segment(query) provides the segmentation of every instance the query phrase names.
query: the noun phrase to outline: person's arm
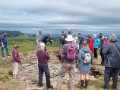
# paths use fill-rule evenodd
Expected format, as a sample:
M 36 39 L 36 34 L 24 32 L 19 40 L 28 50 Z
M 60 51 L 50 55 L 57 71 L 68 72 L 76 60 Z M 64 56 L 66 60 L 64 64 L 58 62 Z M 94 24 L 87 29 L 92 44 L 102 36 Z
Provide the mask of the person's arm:
M 104 46 L 102 50 L 102 54 L 107 54 L 108 53 L 110 49 L 110 45 L 106 45 L 108 46 Z
M 48 53 L 46 51 L 45 53 L 45 57 L 49 60 L 50 60 L 50 57 Z
M 52 44 L 53 46 L 51 39 L 49 37 L 49 41 L 52 47 Z
M 78 61 L 81 62 L 82 56 L 83 51 L 81 49 L 78 54 Z

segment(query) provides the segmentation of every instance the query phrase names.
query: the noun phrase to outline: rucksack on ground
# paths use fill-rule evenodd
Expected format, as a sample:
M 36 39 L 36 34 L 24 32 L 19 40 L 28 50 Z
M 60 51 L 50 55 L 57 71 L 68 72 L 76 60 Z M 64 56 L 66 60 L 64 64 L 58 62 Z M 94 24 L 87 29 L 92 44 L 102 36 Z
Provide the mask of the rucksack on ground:
M 92 58 L 90 53 L 85 53 L 84 56 L 83 60 L 85 60 L 82 62 L 87 63 L 91 63 L 91 60 Z
M 74 45 L 68 45 L 67 52 L 67 54 L 66 59 L 71 61 L 75 60 L 77 55 L 76 50 L 76 46 Z

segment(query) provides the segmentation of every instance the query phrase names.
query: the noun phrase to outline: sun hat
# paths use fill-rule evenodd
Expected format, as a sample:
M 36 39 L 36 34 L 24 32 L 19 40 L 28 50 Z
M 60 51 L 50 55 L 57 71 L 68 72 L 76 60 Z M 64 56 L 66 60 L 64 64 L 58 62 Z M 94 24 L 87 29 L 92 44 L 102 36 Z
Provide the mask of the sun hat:
M 64 39 L 67 41 L 73 41 L 74 40 L 72 36 L 73 35 L 68 35 L 67 38 Z

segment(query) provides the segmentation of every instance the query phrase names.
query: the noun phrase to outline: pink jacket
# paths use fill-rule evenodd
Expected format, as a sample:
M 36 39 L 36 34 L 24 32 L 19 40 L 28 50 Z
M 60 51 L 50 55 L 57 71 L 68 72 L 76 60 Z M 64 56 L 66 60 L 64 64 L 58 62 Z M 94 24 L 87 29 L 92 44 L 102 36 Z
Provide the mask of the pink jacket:
M 12 52 L 12 62 L 16 62 L 21 63 L 21 59 L 19 53 L 17 49 L 14 49 Z

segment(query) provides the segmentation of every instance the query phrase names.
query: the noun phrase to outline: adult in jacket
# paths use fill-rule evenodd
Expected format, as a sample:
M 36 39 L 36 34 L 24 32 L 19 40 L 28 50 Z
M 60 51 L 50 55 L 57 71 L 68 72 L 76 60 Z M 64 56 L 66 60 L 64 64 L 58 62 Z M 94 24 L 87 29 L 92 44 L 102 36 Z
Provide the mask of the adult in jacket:
M 112 86 L 114 90 L 115 89 L 117 88 L 118 78 L 120 67 L 120 44 L 117 40 L 117 36 L 115 34 L 111 34 L 109 40 L 110 38 L 110 44 L 104 47 L 103 48 L 102 52 L 105 56 L 104 61 L 105 70 L 104 81 L 104 87 L 102 88 L 107 89 L 109 88 L 109 81 L 111 76 L 113 81 L 113 82 Z

